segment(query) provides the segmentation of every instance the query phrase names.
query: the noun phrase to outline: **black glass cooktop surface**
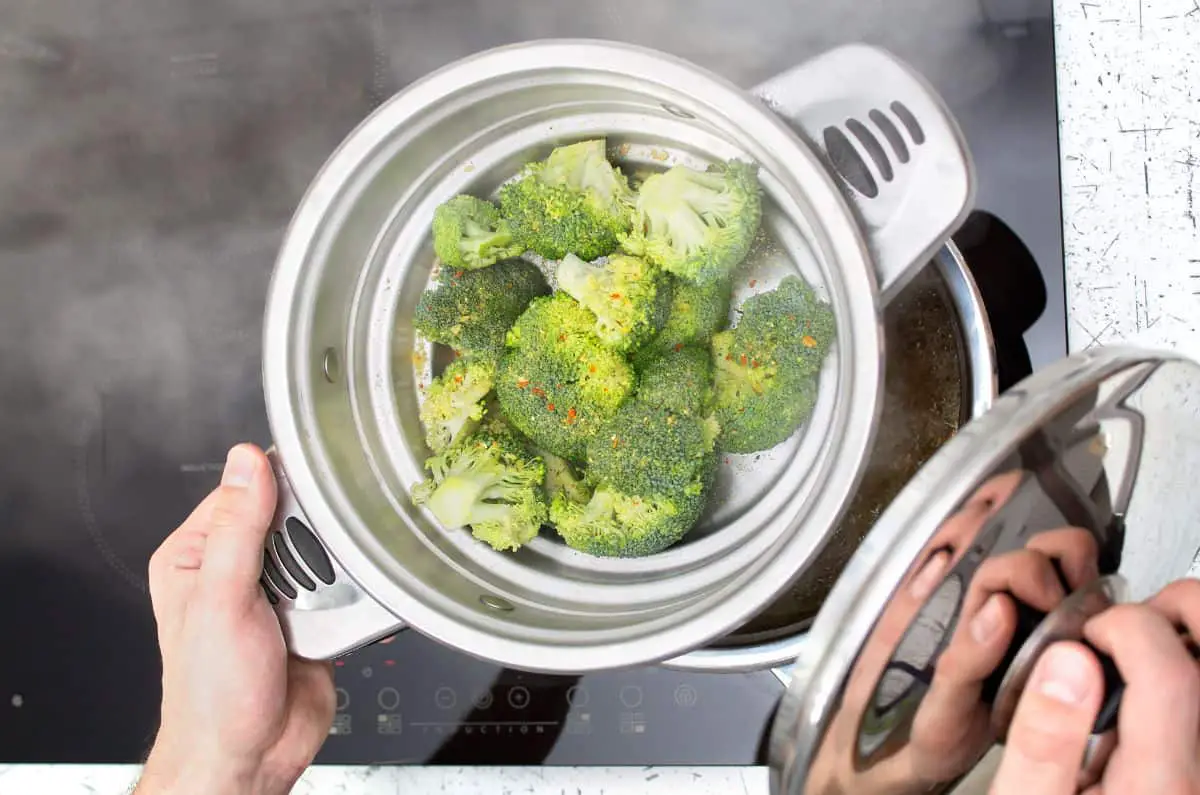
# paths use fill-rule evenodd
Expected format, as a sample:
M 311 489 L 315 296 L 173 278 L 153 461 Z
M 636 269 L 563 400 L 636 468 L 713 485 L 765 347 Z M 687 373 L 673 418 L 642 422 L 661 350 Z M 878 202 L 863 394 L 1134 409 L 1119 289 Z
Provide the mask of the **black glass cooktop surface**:
M 847 6 L 809 0 L 701 0 L 495 3 L 482 0 L 111 0 L 39 0 L 0 4 L 0 762 L 132 762 L 142 757 L 156 727 L 159 670 L 144 570 L 151 551 L 216 481 L 226 448 L 239 439 L 269 444 L 259 376 L 261 314 L 267 281 L 283 228 L 311 176 L 344 135 L 383 99 L 430 70 L 473 51 L 524 39 L 565 35 L 621 39 L 679 54 L 748 87 L 838 42 L 862 40 L 886 46 L 922 70 L 945 96 L 964 127 L 979 168 L 979 206 L 1004 220 L 1027 245 L 1038 265 L 1021 270 L 982 220 L 963 244 L 985 291 L 1001 345 L 1007 382 L 1065 352 L 1053 45 L 1048 2 L 927 0 Z M 338 662 L 339 712 L 321 762 L 628 764 L 750 764 L 782 687 L 772 673 L 697 675 L 650 668 L 570 679 L 509 672 L 446 650 L 411 632 Z

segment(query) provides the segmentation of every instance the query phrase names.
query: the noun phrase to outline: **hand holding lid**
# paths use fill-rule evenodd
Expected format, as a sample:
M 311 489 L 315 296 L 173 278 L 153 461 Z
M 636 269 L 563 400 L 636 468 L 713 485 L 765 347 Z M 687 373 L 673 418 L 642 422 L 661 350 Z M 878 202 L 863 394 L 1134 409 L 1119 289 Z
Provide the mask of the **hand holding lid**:
M 1054 641 L 1065 638 L 1092 644 L 1090 624 L 1105 618 L 1114 602 L 1146 598 L 1187 572 L 1200 541 L 1200 493 L 1189 485 L 1200 472 L 1200 418 L 1191 397 L 1200 393 L 1200 367 L 1191 362 L 1128 350 L 1105 350 L 1070 358 L 1020 384 L 940 452 L 888 509 L 849 566 L 820 614 L 774 728 L 771 749 L 776 791 L 792 793 L 893 793 L 950 791 L 1019 721 L 1023 692 L 1038 661 Z M 1097 724 L 1077 785 L 1096 780 L 1112 744 L 1111 728 L 1123 682 L 1105 647 L 1095 656 L 1108 661 L 1104 686 L 1110 718 Z

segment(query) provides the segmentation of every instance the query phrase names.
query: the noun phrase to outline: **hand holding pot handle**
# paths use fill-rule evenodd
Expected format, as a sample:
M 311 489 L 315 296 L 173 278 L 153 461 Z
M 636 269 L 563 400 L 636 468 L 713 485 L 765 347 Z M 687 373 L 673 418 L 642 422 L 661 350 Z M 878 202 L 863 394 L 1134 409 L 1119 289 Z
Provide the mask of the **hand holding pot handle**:
M 177 794 L 237 795 L 250 792 L 272 795 L 287 793 L 311 761 L 327 735 L 336 706 L 331 666 L 289 656 L 280 627 L 259 585 L 262 546 L 275 506 L 276 488 L 267 459 L 259 449 L 243 444 L 230 452 L 220 484 L 161 545 L 150 560 L 149 582 L 163 665 L 163 697 L 160 729 L 137 791 L 138 795 Z
M 773 78 L 752 90 L 823 155 L 827 166 L 862 225 L 876 263 L 884 302 L 896 295 L 965 219 L 974 202 L 975 172 L 961 132 L 938 95 L 919 75 L 888 52 L 858 43 L 832 50 Z

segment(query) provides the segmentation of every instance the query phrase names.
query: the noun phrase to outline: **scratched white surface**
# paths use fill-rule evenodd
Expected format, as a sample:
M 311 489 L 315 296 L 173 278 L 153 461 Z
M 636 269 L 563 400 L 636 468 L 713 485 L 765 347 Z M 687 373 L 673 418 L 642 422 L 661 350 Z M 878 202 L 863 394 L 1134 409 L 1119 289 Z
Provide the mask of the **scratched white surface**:
M 1197 230 L 1200 190 L 1200 2 L 1189 0 L 1058 0 L 1055 4 L 1058 59 L 1067 296 L 1071 350 L 1121 342 L 1172 348 L 1200 358 L 1200 234 Z
M 1172 348 L 1200 358 L 1200 233 L 1197 229 L 1200 154 L 1200 0 L 1055 0 L 1070 349 L 1125 342 Z M 295 794 L 339 793 L 404 795 L 445 792 L 460 795 L 648 795 L 685 791 L 692 795 L 757 795 L 768 791 L 766 771 L 760 768 L 413 768 L 323 767 L 309 770 Z M 0 765 L 0 795 L 35 792 L 72 793 L 116 793 L 128 791 L 138 772 L 134 766 Z

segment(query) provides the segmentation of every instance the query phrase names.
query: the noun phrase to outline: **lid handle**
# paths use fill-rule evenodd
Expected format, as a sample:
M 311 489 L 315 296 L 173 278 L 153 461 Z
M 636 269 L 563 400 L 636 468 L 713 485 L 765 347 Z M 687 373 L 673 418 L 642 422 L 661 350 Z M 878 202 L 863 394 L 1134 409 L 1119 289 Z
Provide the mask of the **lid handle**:
M 885 50 L 858 44 L 839 47 L 762 83 L 752 90 L 823 155 L 824 162 L 858 217 L 875 260 L 884 302 L 895 296 L 966 217 L 974 201 L 975 185 L 974 169 L 961 132 L 939 96 L 917 73 Z

